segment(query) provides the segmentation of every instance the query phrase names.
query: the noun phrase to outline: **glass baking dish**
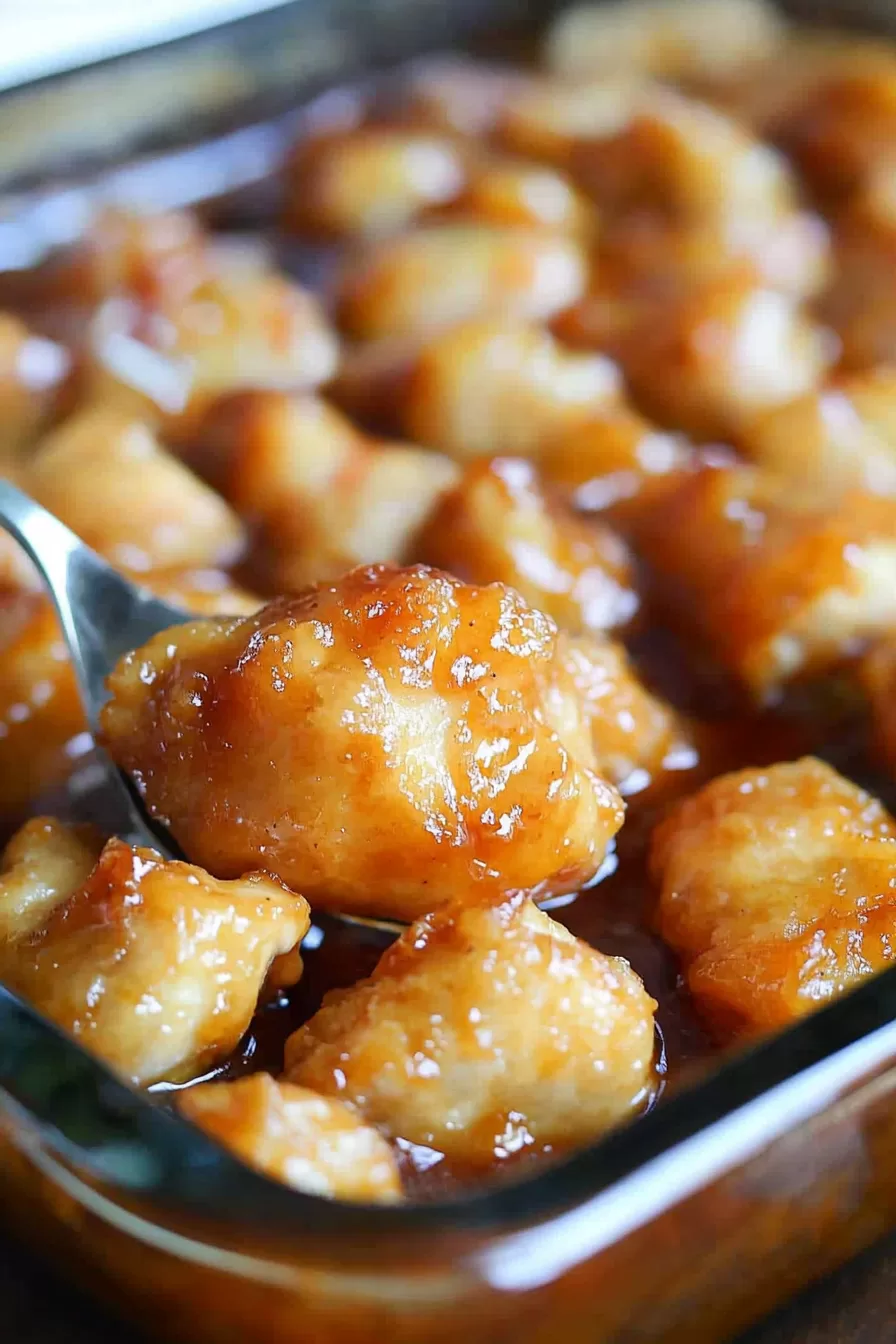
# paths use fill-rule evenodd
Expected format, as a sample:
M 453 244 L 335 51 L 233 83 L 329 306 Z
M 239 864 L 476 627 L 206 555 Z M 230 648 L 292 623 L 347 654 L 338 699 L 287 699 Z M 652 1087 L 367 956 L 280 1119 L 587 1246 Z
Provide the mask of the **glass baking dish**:
M 0 988 L 0 1152 L 4 1195 L 0 1211 L 15 1231 L 157 1335 L 187 1341 L 324 1342 L 488 1340 L 722 1340 L 866 1245 L 896 1222 L 896 980 L 894 968 L 777 1037 L 727 1060 L 708 1079 L 680 1090 L 631 1126 L 528 1179 L 416 1206 L 347 1206 L 288 1191 L 249 1170 L 176 1116 L 128 1087 L 12 995 Z M 156 203 L 171 206 L 223 199 L 238 218 L 240 192 L 265 182 L 296 119 L 289 106 L 334 82 L 420 51 L 468 44 L 495 30 L 521 40 L 552 7 L 511 0 L 482 4 L 403 0 L 355 4 L 300 3 L 162 48 L 17 90 L 0 101 L 0 237 L 5 255 L 24 265 L 76 233 L 96 202 L 131 203 L 149 180 Z M 824 19 L 886 21 L 889 4 L 824 6 Z M 188 118 L 191 141 L 205 137 L 200 159 L 177 136 Z M 819 5 L 790 5 L 803 18 L 819 14 Z

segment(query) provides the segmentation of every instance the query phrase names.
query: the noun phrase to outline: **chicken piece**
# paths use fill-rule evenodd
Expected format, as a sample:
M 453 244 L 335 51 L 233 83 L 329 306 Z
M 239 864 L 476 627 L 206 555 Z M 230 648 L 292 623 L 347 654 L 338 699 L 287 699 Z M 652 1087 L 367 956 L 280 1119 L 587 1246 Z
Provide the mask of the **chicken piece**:
M 779 115 L 770 119 L 765 132 L 791 156 L 818 196 L 833 202 L 858 190 L 881 165 L 892 162 L 896 153 L 896 57 L 891 49 L 847 49 L 820 69 L 798 97 L 789 98 Z
M 165 860 L 153 849 L 136 849 L 118 839 L 108 841 L 91 872 L 58 903 L 40 928 L 0 949 L 0 979 L 137 1086 L 199 1075 L 231 1053 L 247 1028 L 265 984 L 273 990 L 296 982 L 302 969 L 297 950 L 310 922 L 307 902 L 264 874 L 252 873 L 233 882 L 221 882 L 191 864 Z M 59 857 L 49 836 L 48 871 L 42 877 L 36 855 L 32 854 L 36 885 L 55 881 Z
M 597 214 L 592 204 L 579 192 L 565 175 L 547 166 L 513 158 L 487 157 L 469 166 L 465 188 L 439 209 L 431 213 L 443 218 L 459 218 L 495 226 L 541 228 L 586 238 L 594 235 L 597 229 Z
M 617 74 L 622 70 L 639 71 L 669 80 L 716 79 L 735 74 L 776 54 L 787 30 L 778 10 L 763 0 L 625 0 L 607 4 L 581 3 L 559 15 L 547 32 L 546 51 L 548 66 L 559 75 L 568 78 Z
M 455 894 L 537 888 L 543 894 L 571 891 L 593 876 L 623 818 L 618 794 L 579 762 L 591 744 L 563 739 L 550 720 L 550 683 L 555 674 L 556 626 L 503 585 L 474 588 L 424 566 L 354 570 L 337 583 L 273 602 L 254 618 L 197 622 L 161 634 L 120 662 L 108 680 L 112 696 L 101 717 L 105 740 L 116 761 L 132 775 L 152 814 L 166 817 L 176 838 L 197 861 L 227 877 L 261 864 L 326 908 L 411 919 Z
M 65 779 L 71 771 L 80 735 L 87 729 L 76 681 L 52 602 L 40 592 L 5 593 L 0 598 L 0 802 L 0 812 L 8 816 L 18 811 L 31 799 Z
M 434 337 L 423 346 L 407 379 L 399 412 L 404 432 L 413 440 L 437 448 L 461 460 L 494 455 L 537 457 L 542 441 L 620 401 L 621 383 L 616 365 L 601 355 L 566 350 L 546 331 L 514 320 L 479 320 L 462 324 Z
M 143 213 L 104 207 L 88 223 L 76 242 L 40 259 L 38 264 L 2 277 L 0 288 L 11 302 L 40 310 L 55 306 L 88 310 L 112 295 L 127 293 L 151 309 L 175 309 L 209 273 L 209 240 L 195 216 L 186 211 Z
M 637 547 L 661 579 L 668 605 L 690 631 L 700 637 L 719 664 L 740 680 L 759 701 L 775 699 L 787 682 L 800 675 L 824 673 L 896 622 L 896 501 L 852 490 L 829 504 L 778 479 L 749 468 L 708 468 L 684 475 L 674 489 L 662 492 L 653 506 L 640 509 L 628 523 Z
M 51 600 L 41 593 L 0 593 L 0 812 L 8 816 L 67 778 L 85 747 L 87 725 L 67 648 Z M 141 577 L 156 595 L 194 614 L 249 614 L 261 606 L 261 600 L 233 583 L 226 574 L 213 570 L 164 571 Z
M 0 475 L 14 478 L 20 468 L 23 453 L 54 415 L 71 366 L 70 356 L 63 346 L 31 333 L 17 317 L 0 312 Z
M 766 215 L 742 214 L 727 222 L 670 223 L 654 214 L 623 215 L 602 230 L 598 260 L 592 284 L 594 293 L 581 301 L 628 302 L 635 308 L 639 299 L 669 302 L 712 282 L 723 283 L 732 274 L 749 276 L 756 286 L 775 290 L 799 300 L 816 296 L 828 282 L 832 271 L 830 231 L 821 217 L 806 210 L 788 209 Z
M 843 378 L 762 415 L 744 429 L 740 442 L 745 454 L 760 466 L 800 485 L 809 484 L 835 503 L 844 491 L 856 488 L 883 495 L 896 496 L 896 371 L 883 367 Z
M 128 297 L 111 299 L 97 310 L 90 326 L 83 399 L 111 405 L 163 424 L 166 438 L 176 442 L 189 441 L 196 422 L 216 395 L 248 388 L 306 390 L 325 382 L 335 371 L 339 354 L 338 340 L 315 297 L 286 278 L 257 263 L 236 263 L 230 253 L 172 311 L 149 311 Z
M 645 687 L 633 671 L 623 645 L 610 640 L 562 634 L 558 642 L 559 671 L 553 686 L 552 717 L 561 734 L 575 740 L 590 739 L 593 754 L 589 764 L 627 798 L 650 791 L 650 799 L 656 801 L 660 790 L 679 789 L 700 762 L 696 734 L 684 718 Z
M 630 623 L 640 607 L 630 554 L 623 540 L 604 525 L 583 520 L 547 494 L 534 465 L 522 459 L 500 458 L 471 464 L 456 487 L 441 499 L 416 541 L 415 558 L 448 571 L 468 582 L 480 584 L 498 581 L 516 589 L 531 604 L 550 615 L 562 629 L 578 632 L 607 630 Z
M 292 232 L 327 239 L 362 239 L 392 233 L 411 225 L 426 209 L 454 199 L 464 186 L 465 168 L 460 149 L 451 140 L 412 130 L 369 127 L 318 135 L 300 141 L 287 164 L 284 207 L 286 227 Z
M 892 772 L 896 771 L 896 636 L 888 632 L 875 644 L 862 659 L 858 669 L 859 679 L 868 699 L 870 711 L 871 743 L 875 754 L 886 768 Z
M 250 1165 L 271 1177 L 306 1193 L 344 1200 L 391 1203 L 401 1198 L 401 1185 L 396 1160 L 386 1140 L 342 1102 L 286 1082 L 277 1082 L 267 1073 L 258 1073 L 230 1082 L 213 1082 L 188 1088 L 179 1095 L 179 1109 L 186 1117 Z
M 401 124 L 427 128 L 467 140 L 478 140 L 489 135 L 494 128 L 503 105 L 512 94 L 527 86 L 531 78 L 521 70 L 508 66 L 491 65 L 462 55 L 426 56 L 405 67 L 403 83 L 399 90 L 398 118 Z
M 158 569 L 228 565 L 238 558 L 245 546 L 244 528 L 228 505 L 159 444 L 151 429 L 144 423 L 116 410 L 96 406 L 77 413 L 43 441 L 28 467 L 26 481 L 30 494 L 115 565 L 141 574 Z
M 655 304 L 629 333 L 620 359 L 636 400 L 661 423 L 682 430 L 704 441 L 736 439 L 749 418 L 810 391 L 819 383 L 837 352 L 829 333 L 812 323 L 786 295 L 756 287 L 749 277 L 733 275 L 701 288 L 668 306 Z
M 354 1104 L 365 1118 L 393 1136 L 436 1149 L 468 1166 L 483 1167 L 528 1147 L 557 1151 L 584 1144 L 641 1110 L 654 1091 L 654 1003 L 626 960 L 605 956 L 578 939 L 519 895 L 496 902 L 455 901 L 414 924 L 384 954 L 369 979 L 327 995 L 319 1012 L 286 1042 L 287 1079 Z
M 576 301 L 584 291 L 587 275 L 587 259 L 581 246 L 572 239 L 540 230 L 457 223 L 435 224 L 374 244 L 348 260 L 341 281 L 338 299 L 339 318 L 350 336 L 362 339 L 408 336 L 478 315 L 506 316 L 511 319 L 544 320 Z
M 703 103 L 652 81 L 624 76 L 574 83 L 546 80 L 512 99 L 502 113 L 501 138 L 510 149 L 568 168 L 593 199 L 611 212 L 652 209 L 675 221 L 696 223 L 775 218 L 796 207 L 796 185 L 784 159 L 732 120 Z
M 752 769 L 720 776 L 684 802 L 655 829 L 651 849 L 651 869 L 661 889 L 656 922 L 661 935 L 684 959 L 688 986 L 721 1038 L 768 1030 L 809 1012 L 890 961 L 896 941 L 896 890 L 892 881 L 896 856 L 896 823 L 879 802 L 819 760 L 810 757 L 762 770 Z
M 283 393 L 244 393 L 218 404 L 204 427 L 205 457 L 218 485 L 240 514 L 258 524 L 259 551 L 257 560 L 274 592 L 294 591 L 319 580 L 333 578 L 362 563 L 405 560 L 412 539 L 440 494 L 454 482 L 458 470 L 448 458 L 401 443 L 380 444 L 365 438 L 349 421 L 325 402 L 313 396 L 290 397 Z
M 7 946 L 29 936 L 41 928 L 54 910 L 87 881 L 96 864 L 103 847 L 102 838 L 90 827 L 65 825 L 53 817 L 35 817 L 26 822 L 14 835 L 4 850 L 0 875 L 0 960 L 4 957 Z
M 663 432 L 621 403 L 575 423 L 547 438 L 541 446 L 539 462 L 544 478 L 567 492 L 578 509 L 593 512 L 607 511 L 614 520 L 623 524 L 629 516 L 645 506 L 652 507 L 664 491 L 677 485 L 680 474 L 695 468 L 699 460 L 694 448 L 681 436 Z

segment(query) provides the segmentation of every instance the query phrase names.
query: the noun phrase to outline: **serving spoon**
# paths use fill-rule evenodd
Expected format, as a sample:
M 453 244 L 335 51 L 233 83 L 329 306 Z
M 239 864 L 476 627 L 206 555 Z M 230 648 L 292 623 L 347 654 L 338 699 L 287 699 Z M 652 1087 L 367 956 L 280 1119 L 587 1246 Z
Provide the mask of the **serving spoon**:
M 122 576 L 57 518 L 11 482 L 0 479 L 0 526 L 24 548 L 42 577 L 56 609 L 73 666 L 85 715 L 94 744 L 88 780 L 90 818 L 134 847 L 151 847 L 170 859 L 187 859 L 165 827 L 151 820 L 129 778 L 118 768 L 98 740 L 99 712 L 109 696 L 105 679 L 121 657 L 163 630 L 190 622 L 196 615 L 165 602 Z M 327 918 L 395 937 L 407 926 L 401 922 L 334 912 Z

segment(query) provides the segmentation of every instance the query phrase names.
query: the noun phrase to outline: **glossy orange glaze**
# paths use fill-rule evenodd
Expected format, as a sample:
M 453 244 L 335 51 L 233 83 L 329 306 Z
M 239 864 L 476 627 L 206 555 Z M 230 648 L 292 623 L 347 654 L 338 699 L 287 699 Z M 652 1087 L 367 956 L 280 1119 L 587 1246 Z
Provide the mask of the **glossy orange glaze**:
M 498 458 L 471 465 L 458 483 L 433 509 L 415 544 L 415 557 L 457 575 L 466 581 L 480 583 L 498 580 L 518 590 L 530 604 L 550 615 L 561 628 L 576 632 L 605 630 L 628 625 L 640 606 L 631 554 L 622 539 L 603 523 L 584 521 L 550 497 L 534 465 L 523 459 Z
M 109 681 L 113 699 L 103 710 L 103 735 L 116 760 L 131 773 L 153 814 L 164 818 L 188 853 L 217 873 L 233 875 L 262 864 L 326 907 L 412 918 L 466 887 L 471 893 L 534 887 L 546 893 L 570 891 L 595 874 L 623 816 L 618 794 L 588 769 L 589 742 L 567 741 L 555 728 L 550 699 L 556 674 L 556 626 L 500 584 L 478 589 L 418 565 L 407 570 L 375 567 L 353 571 L 333 586 L 318 586 L 297 599 L 282 599 L 243 621 L 197 622 L 162 634 L 119 664 Z
M 0 968 L 4 981 L 136 1084 L 150 1084 L 161 1078 L 194 1077 L 230 1054 L 247 1028 L 267 977 L 273 990 L 298 978 L 301 965 L 293 954 L 309 925 L 307 902 L 267 876 L 254 872 L 236 882 L 218 882 L 193 865 L 162 860 L 156 851 L 133 849 L 121 840 L 109 840 L 85 881 L 74 862 L 67 869 L 77 882 L 66 891 L 56 882 L 58 841 L 50 850 L 56 904 L 47 910 L 38 927 L 0 949 Z M 30 861 L 40 877 L 40 855 Z

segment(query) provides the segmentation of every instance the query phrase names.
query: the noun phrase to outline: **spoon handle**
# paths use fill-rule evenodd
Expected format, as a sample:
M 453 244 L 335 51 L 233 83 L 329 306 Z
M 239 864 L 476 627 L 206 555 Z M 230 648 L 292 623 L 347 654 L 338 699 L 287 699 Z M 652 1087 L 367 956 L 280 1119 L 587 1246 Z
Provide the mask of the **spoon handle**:
M 5 479 L 0 482 L 0 525 L 23 546 L 42 576 L 56 608 L 82 694 L 84 706 L 91 732 L 96 733 L 99 711 L 107 696 L 105 678 L 121 656 L 161 629 L 187 620 L 186 615 L 131 584 L 42 506 Z

